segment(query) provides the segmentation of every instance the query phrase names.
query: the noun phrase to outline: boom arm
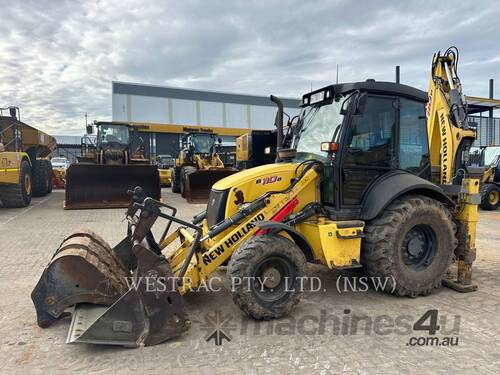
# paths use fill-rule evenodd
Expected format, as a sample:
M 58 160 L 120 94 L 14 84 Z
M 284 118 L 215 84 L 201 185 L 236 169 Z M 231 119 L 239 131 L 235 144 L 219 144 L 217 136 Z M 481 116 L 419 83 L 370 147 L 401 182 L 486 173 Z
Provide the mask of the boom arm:
M 458 52 L 455 47 L 450 47 L 442 56 L 439 51 L 433 57 L 428 91 L 429 99 L 427 107 L 427 122 L 429 142 L 430 161 L 434 171 L 439 169 L 439 177 L 434 177 L 435 182 L 442 184 L 452 184 L 456 174 L 463 164 L 464 156 L 460 153 L 467 151 L 475 138 L 475 131 L 469 127 L 467 120 L 467 104 L 463 95 L 460 80 L 457 74 Z
M 460 80 L 457 74 L 458 54 L 456 47 L 449 47 L 444 54 L 436 53 L 433 58 L 428 92 L 429 98 L 427 108 L 429 148 L 433 182 L 443 185 L 459 185 L 459 193 L 455 200 L 456 204 L 452 212 L 453 218 L 458 225 L 457 236 L 458 243 L 454 253 L 457 259 L 457 276 L 443 280 L 444 285 L 462 292 L 474 291 L 478 288 L 472 283 L 472 265 L 476 257 L 475 239 L 476 235 L 476 226 L 478 219 L 478 205 L 480 201 L 479 190 L 479 180 L 469 174 L 465 165 L 468 161 L 468 152 L 476 136 L 475 130 L 470 128 L 467 119 L 467 106 L 462 90 Z M 459 180 L 454 179 L 460 174 L 464 177 Z

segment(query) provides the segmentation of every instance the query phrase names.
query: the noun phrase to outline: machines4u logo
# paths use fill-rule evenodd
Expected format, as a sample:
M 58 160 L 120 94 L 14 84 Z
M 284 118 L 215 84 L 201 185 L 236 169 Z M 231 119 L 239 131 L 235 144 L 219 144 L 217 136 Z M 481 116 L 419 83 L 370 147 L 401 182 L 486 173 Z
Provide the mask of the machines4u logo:
M 282 179 L 281 177 L 277 176 L 270 176 L 268 177 L 260 178 L 256 180 L 256 184 L 265 185 L 281 181 Z
M 220 311 L 216 311 L 213 315 L 208 313 L 204 316 L 204 323 L 201 324 L 200 328 L 207 332 L 205 339 L 207 342 L 213 340 L 216 346 L 220 346 L 224 340 L 230 342 L 232 338 L 230 334 L 231 330 L 236 329 L 236 325 L 232 321 L 233 318 L 231 314 L 227 314 L 223 315 Z

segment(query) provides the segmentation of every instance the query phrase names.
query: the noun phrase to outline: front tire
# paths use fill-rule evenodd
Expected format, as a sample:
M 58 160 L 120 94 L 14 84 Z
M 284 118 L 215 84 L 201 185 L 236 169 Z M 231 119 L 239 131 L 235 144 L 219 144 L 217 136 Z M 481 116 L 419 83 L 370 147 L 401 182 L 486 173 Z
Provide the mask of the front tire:
M 362 249 L 361 260 L 366 272 L 369 276 L 379 278 L 382 284 L 386 281 L 382 289 L 386 292 L 402 296 L 408 296 L 413 297 L 430 294 L 434 288 L 438 288 L 451 262 L 454 250 L 457 244 L 452 221 L 448 210 L 439 202 L 423 196 L 407 196 L 397 199 L 390 205 L 375 219 L 367 225 L 365 238 Z
M 16 208 L 25 207 L 30 204 L 32 196 L 32 180 L 31 167 L 28 161 L 25 158 L 20 165 L 19 180 L 17 184 L 13 185 L 7 185 L 0 187 L 0 198 L 4 207 L 9 208 Z
M 288 314 L 301 299 L 300 278 L 305 277 L 306 258 L 296 244 L 284 237 L 272 234 L 266 234 L 259 236 L 255 236 L 246 241 L 233 253 L 227 268 L 227 275 L 231 288 L 233 300 L 246 315 L 257 320 L 267 320 L 279 318 Z
M 481 193 L 481 204 L 480 206 L 482 209 L 491 211 L 496 210 L 500 207 L 500 187 L 493 183 L 486 183 L 482 185 L 480 193 Z

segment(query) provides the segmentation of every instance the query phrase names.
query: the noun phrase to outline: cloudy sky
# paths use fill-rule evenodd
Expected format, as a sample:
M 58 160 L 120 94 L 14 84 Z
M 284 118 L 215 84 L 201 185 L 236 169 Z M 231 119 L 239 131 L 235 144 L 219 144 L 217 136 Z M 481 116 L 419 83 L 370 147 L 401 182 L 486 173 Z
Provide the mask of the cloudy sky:
M 84 113 L 88 112 L 90 120 L 97 119 L 105 120 L 111 117 L 111 80 L 264 95 L 271 93 L 297 98 L 312 86 L 318 88 L 335 80 L 336 63 L 340 66 L 340 81 L 353 81 L 374 78 L 378 80 L 394 80 L 394 65 L 401 65 L 402 82 L 426 89 L 431 56 L 434 51 L 456 45 L 461 51 L 459 71 L 466 94 L 488 96 L 488 78 L 497 79 L 495 95 L 500 97 L 500 1 L 492 1 L 184 1 L 20 1 L 0 0 L 0 106 L 20 105 L 23 120 L 53 134 L 79 134 L 83 132 Z

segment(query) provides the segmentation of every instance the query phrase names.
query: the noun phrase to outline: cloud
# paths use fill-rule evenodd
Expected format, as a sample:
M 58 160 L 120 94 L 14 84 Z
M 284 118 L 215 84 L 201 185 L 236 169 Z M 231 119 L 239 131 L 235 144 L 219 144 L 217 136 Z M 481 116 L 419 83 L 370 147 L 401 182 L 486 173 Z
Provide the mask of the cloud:
M 341 82 L 374 78 L 378 80 L 394 80 L 394 65 L 401 65 L 402 82 L 426 89 L 431 53 L 455 44 L 461 51 L 460 73 L 466 94 L 487 96 L 489 78 L 495 78 L 500 86 L 500 53 L 496 36 L 500 34 L 500 3 L 493 1 L 459 2 L 327 1 L 311 3 L 297 0 L 288 2 L 272 1 L 261 2 L 243 1 L 165 1 L 161 2 L 115 1 L 76 2 L 72 1 L 38 1 L 10 2 L 2 7 L 0 30 L 0 105 L 19 105 L 25 121 L 53 134 L 82 134 L 84 113 L 88 112 L 90 119 L 111 119 L 111 81 L 116 80 L 263 95 L 271 93 L 294 97 L 298 97 L 312 86 L 316 88 L 334 82 L 336 63 L 339 67 Z

